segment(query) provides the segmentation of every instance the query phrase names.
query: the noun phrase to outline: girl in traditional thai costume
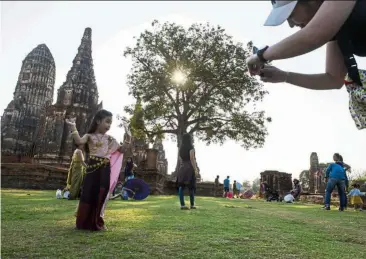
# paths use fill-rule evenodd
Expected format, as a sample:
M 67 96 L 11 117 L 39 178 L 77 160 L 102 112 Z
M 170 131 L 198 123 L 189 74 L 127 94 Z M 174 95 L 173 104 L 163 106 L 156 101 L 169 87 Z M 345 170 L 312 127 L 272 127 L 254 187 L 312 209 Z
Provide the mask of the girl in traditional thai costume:
M 74 200 L 79 198 L 80 196 L 80 191 L 84 175 L 85 175 L 87 165 L 85 164 L 84 160 L 83 149 L 84 145 L 78 145 L 74 152 L 70 166 L 67 179 L 67 185 L 65 189 L 70 191 L 69 198 L 69 200 Z
M 80 200 L 77 213 L 76 228 L 95 231 L 105 229 L 103 217 L 103 209 L 109 195 L 110 186 L 114 184 L 114 176 L 121 168 L 113 168 L 115 163 L 122 159 L 116 159 L 111 155 L 117 152 L 124 153 L 130 142 L 130 137 L 121 145 L 112 137 L 106 134 L 110 128 L 112 123 L 112 113 L 105 110 L 99 110 L 95 116 L 92 122 L 90 130 L 82 137 L 80 137 L 74 122 L 70 120 L 65 121 L 72 127 L 72 134 L 75 142 L 79 145 L 84 145 L 87 153 L 87 168 L 82 188 Z

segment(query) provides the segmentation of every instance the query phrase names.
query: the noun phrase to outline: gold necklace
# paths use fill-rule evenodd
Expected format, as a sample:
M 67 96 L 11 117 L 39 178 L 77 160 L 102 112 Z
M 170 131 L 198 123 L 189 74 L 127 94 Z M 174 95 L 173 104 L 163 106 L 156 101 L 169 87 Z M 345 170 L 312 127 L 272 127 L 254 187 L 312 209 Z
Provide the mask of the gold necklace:
M 98 140 L 95 145 L 96 145 L 97 148 L 99 148 L 103 146 L 103 140 L 102 142 L 104 135 L 102 135 L 101 140 L 98 136 L 98 134 L 96 134 L 97 140 Z

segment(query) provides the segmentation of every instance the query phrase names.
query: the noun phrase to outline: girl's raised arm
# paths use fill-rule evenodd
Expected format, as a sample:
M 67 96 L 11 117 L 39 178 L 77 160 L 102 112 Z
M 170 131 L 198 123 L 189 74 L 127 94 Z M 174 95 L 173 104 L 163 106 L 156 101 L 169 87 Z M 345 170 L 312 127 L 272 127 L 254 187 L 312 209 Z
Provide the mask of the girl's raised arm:
M 87 143 L 89 139 L 89 135 L 87 134 L 86 134 L 82 137 L 81 138 L 77 130 L 76 125 L 74 120 L 70 119 L 66 119 L 65 122 L 71 127 L 72 133 L 71 133 L 76 144 L 78 145 L 82 145 Z

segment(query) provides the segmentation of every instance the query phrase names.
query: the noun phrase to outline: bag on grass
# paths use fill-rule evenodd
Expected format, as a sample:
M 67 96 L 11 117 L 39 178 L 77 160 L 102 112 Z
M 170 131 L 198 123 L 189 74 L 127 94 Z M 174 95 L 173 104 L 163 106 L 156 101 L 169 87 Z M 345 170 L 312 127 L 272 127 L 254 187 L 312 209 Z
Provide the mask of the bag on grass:
M 56 199 L 62 199 L 62 192 L 59 188 L 56 192 Z

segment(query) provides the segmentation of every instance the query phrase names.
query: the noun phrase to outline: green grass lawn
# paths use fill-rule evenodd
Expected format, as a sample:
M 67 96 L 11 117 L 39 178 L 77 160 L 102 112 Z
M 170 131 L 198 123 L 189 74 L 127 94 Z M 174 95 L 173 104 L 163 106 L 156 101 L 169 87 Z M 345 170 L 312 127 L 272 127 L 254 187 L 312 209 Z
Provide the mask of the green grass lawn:
M 74 229 L 75 219 L 73 215 L 77 201 L 57 200 L 53 191 L 10 190 L 2 189 L 1 222 L 1 258 L 153 258 L 266 258 L 366 258 L 366 212 L 357 212 L 353 211 L 339 212 L 334 207 L 332 211 L 321 211 L 318 205 L 271 203 L 253 200 L 229 200 L 221 198 L 197 198 L 198 210 L 184 211 L 179 210 L 178 198 L 173 196 L 151 196 L 143 201 L 122 201 L 118 199 L 108 202 L 105 218 L 108 231 L 99 232 L 79 231 Z

